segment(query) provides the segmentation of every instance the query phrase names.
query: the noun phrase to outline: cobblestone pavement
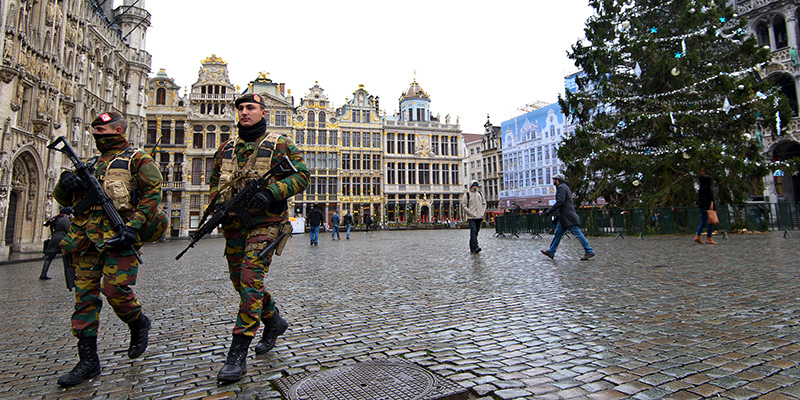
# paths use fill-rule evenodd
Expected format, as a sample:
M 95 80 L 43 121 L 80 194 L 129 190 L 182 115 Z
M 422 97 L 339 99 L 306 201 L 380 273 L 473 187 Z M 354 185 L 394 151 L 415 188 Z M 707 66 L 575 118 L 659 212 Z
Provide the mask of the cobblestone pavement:
M 589 238 L 598 255 L 590 261 L 579 261 L 582 252 L 576 239 L 564 240 L 553 261 L 538 253 L 551 239 L 493 238 L 490 229 L 481 232 L 481 254 L 468 253 L 468 230 L 353 232 L 351 240 L 330 241 L 328 234 L 321 234 L 319 247 L 309 246 L 306 235 L 295 236 L 269 272 L 267 283 L 291 325 L 272 352 L 257 356 L 250 350 L 247 375 L 240 383 L 218 386 L 215 379 L 229 346 L 237 300 L 226 273 L 220 238 L 205 238 L 177 263 L 173 257 L 189 242 L 181 240 L 146 246 L 136 291 L 153 323 L 149 348 L 141 358 L 131 361 L 126 355 L 129 332 L 104 301 L 98 342 L 102 375 L 72 388 L 60 389 L 55 382 L 77 362 L 76 343 L 68 327 L 73 298 L 64 288 L 60 260 L 53 262 L 51 281 L 37 281 L 41 260 L 0 266 L 0 399 L 186 399 L 209 398 L 281 399 L 269 380 L 292 374 L 315 371 L 373 359 L 396 358 L 413 361 L 469 389 L 471 399 L 601 399 L 800 398 L 800 232 L 786 239 L 781 232 L 731 235 L 717 246 L 693 244 L 691 236 Z

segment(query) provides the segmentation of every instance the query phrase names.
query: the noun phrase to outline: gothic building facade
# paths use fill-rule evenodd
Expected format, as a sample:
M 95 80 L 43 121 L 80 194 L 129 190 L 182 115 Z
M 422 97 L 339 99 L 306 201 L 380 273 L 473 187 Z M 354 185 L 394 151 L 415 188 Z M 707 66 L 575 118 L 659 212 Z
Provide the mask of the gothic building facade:
M 7 259 L 15 253 L 40 250 L 42 241 L 50 235 L 42 225 L 51 216 L 58 212 L 58 206 L 51 196 L 52 189 L 61 172 L 72 166 L 63 154 L 47 149 L 47 145 L 59 136 L 64 136 L 80 158 L 87 158 L 95 152 L 89 124 L 100 113 L 111 110 L 122 112 L 129 118 L 129 139 L 136 145 L 142 145 L 145 120 L 145 89 L 150 69 L 150 56 L 145 50 L 145 35 L 150 22 L 150 14 L 146 11 L 143 0 L 124 0 L 122 5 L 114 9 L 111 1 L 100 4 L 90 0 L 0 0 L 0 30 L 3 34 L 0 69 L 0 183 L 0 259 Z
M 783 133 L 775 133 L 773 127 L 760 127 L 755 136 L 762 138 L 763 151 L 766 159 L 773 161 L 783 161 L 800 156 L 800 104 L 798 104 L 798 91 L 800 91 L 800 60 L 798 60 L 798 45 L 800 41 L 800 26 L 797 21 L 800 14 L 800 1 L 768 0 L 738 0 L 734 2 L 739 13 L 748 20 L 749 29 L 756 37 L 760 45 L 769 47 L 772 52 L 772 61 L 762 72 L 762 76 L 775 84 L 789 100 L 794 116 Z M 779 169 L 765 177 L 765 193 L 753 193 L 753 201 L 800 203 L 800 174 L 785 176 Z

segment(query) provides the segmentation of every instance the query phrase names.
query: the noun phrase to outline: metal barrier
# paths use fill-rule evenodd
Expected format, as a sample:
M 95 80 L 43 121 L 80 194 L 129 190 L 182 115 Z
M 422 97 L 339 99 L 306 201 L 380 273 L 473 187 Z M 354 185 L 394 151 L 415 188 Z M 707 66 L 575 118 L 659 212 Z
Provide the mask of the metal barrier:
M 588 235 L 615 235 L 622 238 L 626 235 L 650 235 L 684 233 L 695 233 L 701 219 L 698 207 L 654 207 L 621 209 L 615 208 L 595 208 L 579 210 L 580 228 Z M 721 205 L 716 207 L 720 222 L 713 228 L 723 233 L 738 231 L 783 231 L 800 230 L 800 203 L 752 203 L 754 204 Z M 534 237 L 540 237 L 552 228 L 552 217 L 541 214 L 512 214 L 495 217 L 495 237 L 508 235 L 517 237 L 521 234 L 530 234 Z
M 508 235 L 517 237 L 521 234 L 529 234 L 535 237 L 541 237 L 541 234 L 545 233 L 552 227 L 552 217 L 546 216 L 542 214 L 510 214 L 510 215 L 495 216 L 495 237 Z

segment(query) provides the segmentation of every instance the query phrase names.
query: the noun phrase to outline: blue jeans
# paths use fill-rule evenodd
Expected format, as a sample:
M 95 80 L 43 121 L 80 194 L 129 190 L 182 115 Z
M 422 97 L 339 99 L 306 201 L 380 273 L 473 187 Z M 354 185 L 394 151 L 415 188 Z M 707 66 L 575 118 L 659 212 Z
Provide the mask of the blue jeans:
M 333 225 L 332 234 L 332 239 L 335 237 L 339 237 L 340 239 L 339 232 L 339 225 Z
M 577 225 L 572 226 L 565 228 L 559 220 L 556 226 L 554 237 L 551 242 L 550 247 L 548 250 L 552 255 L 555 255 L 561 239 L 568 229 L 579 241 L 584 249 L 585 253 L 594 253 L 587 240 Z
M 713 224 L 709 224 L 708 221 L 708 210 L 700 209 L 701 217 L 701 222 L 699 226 L 698 225 L 697 234 L 695 235 L 700 236 L 702 233 L 704 225 L 708 225 L 707 232 L 707 237 L 712 237 L 713 228 Z
M 347 226 L 346 224 L 346 238 L 349 239 L 350 234 L 351 226 L 349 223 Z
M 315 226 L 311 226 L 310 231 L 310 242 L 316 244 L 318 243 L 319 231 L 319 225 Z

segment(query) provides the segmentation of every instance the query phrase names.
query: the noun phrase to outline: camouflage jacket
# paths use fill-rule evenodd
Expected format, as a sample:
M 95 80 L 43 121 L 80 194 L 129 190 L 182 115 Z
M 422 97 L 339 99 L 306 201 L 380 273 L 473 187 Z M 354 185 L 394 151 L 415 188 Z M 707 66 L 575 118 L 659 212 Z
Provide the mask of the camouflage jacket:
M 127 225 L 138 231 L 156 210 L 162 197 L 161 190 L 162 176 L 153 158 L 143 150 L 137 149 L 133 154 L 129 167 L 137 189 L 134 197 L 139 197 L 134 209 L 119 212 Z M 85 252 L 93 244 L 99 248 L 109 239 L 115 235 L 111 223 L 100 208 L 93 207 L 72 218 L 70 231 L 61 243 L 61 247 L 68 252 Z M 131 146 L 123 136 L 110 135 L 96 139 L 96 147 L 102 152 L 95 165 L 95 176 L 101 181 L 110 162 L 118 155 Z M 58 203 L 65 206 L 74 206 L 81 198 L 81 193 L 66 192 L 57 183 L 52 194 Z M 142 243 L 137 243 L 138 248 Z
M 310 174 L 299 150 L 292 140 L 280 135 L 275 144 L 270 165 L 275 166 L 284 156 L 288 156 L 291 162 L 297 170 L 298 173 L 279 175 L 265 185 L 264 189 L 268 190 L 273 194 L 275 200 L 271 206 L 264 210 L 254 209 L 249 210 L 256 224 L 255 227 L 268 226 L 285 221 L 288 215 L 288 210 L 286 206 L 286 200 L 295 195 L 302 192 L 308 187 Z M 210 202 L 213 206 L 220 189 L 220 177 L 223 159 L 221 155 L 226 146 L 234 145 L 234 156 L 238 161 L 240 169 L 250 156 L 254 156 L 255 146 L 237 137 L 233 137 L 228 141 L 222 144 L 214 154 L 214 164 L 210 180 Z M 224 230 L 242 229 L 241 221 L 237 218 L 230 218 L 221 225 Z M 263 135 L 253 142 L 258 144 L 264 136 Z M 260 171 L 261 175 L 267 171 Z

